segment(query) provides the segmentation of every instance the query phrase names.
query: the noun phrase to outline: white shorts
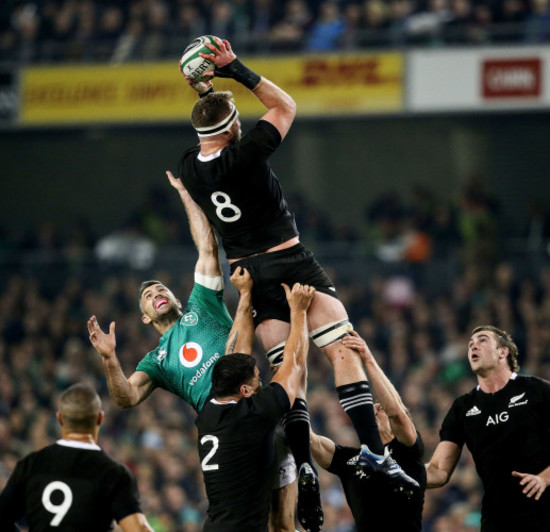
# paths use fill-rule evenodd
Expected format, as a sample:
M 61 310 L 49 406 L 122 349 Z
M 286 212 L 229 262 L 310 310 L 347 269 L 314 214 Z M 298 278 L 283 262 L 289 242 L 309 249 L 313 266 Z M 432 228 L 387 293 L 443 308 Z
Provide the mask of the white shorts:
M 277 472 L 274 480 L 273 489 L 279 489 L 290 484 L 296 480 L 297 476 L 297 470 L 295 461 L 292 453 L 289 448 L 286 440 L 286 436 L 282 427 L 278 424 L 275 434 L 275 458 L 277 465 Z

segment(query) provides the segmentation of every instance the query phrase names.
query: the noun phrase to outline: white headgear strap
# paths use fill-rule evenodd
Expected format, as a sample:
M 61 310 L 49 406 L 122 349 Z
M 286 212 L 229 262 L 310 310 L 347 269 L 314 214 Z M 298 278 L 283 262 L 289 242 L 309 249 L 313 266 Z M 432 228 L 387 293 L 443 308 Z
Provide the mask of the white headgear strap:
M 215 124 L 210 126 L 200 127 L 194 127 L 199 137 L 207 137 L 217 135 L 225 132 L 229 130 L 232 126 L 238 116 L 238 111 L 233 103 L 229 102 L 231 107 L 228 116 L 223 119 L 219 122 Z

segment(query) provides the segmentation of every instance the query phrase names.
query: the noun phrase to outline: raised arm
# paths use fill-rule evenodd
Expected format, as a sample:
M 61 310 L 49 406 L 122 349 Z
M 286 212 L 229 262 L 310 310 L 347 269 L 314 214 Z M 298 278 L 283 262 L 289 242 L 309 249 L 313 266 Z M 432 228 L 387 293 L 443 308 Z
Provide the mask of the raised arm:
M 307 325 L 307 311 L 315 292 L 313 287 L 296 283 L 291 290 L 286 284 L 282 285 L 285 291 L 290 310 L 290 331 L 284 347 L 282 363 L 271 382 L 278 382 L 286 391 L 292 407 L 300 387 L 305 388 L 305 382 L 307 371 L 306 367 L 309 344 L 309 339 Z
M 219 49 L 209 43 L 205 44 L 213 53 L 200 55 L 213 61 L 216 66 L 215 75 L 219 77 L 226 77 L 231 78 L 242 84 L 253 92 L 253 93 L 268 110 L 262 118 L 275 126 L 283 139 L 286 135 L 292 124 L 296 114 L 296 103 L 290 95 L 270 81 L 247 68 L 237 57 L 227 40 L 216 39 Z M 200 88 L 194 87 L 198 92 L 204 92 L 202 85 Z M 203 86 L 205 91 L 207 86 Z
M 115 351 L 116 345 L 115 326 L 115 322 L 111 322 L 108 334 L 104 333 L 98 324 L 96 316 L 92 316 L 87 323 L 90 341 L 102 358 L 110 394 L 118 406 L 122 408 L 127 408 L 135 406 L 147 398 L 153 390 L 153 385 L 151 380 L 145 372 L 137 371 L 127 380 L 122 370 Z
M 461 454 L 461 448 L 453 442 L 447 441 L 441 441 L 436 448 L 430 462 L 426 464 L 427 480 L 427 488 L 437 488 L 446 484 L 449 480 L 457 464 Z
M 296 115 L 296 104 L 292 97 L 276 85 L 262 76 L 257 86 L 252 91 L 257 98 L 265 105 L 268 110 L 261 119 L 269 122 L 276 127 L 280 134 L 282 139 L 286 136 L 293 122 Z
M 174 177 L 170 171 L 166 171 L 167 176 L 171 184 L 178 192 L 187 214 L 189 222 L 191 234 L 199 255 L 195 268 L 195 273 L 208 276 L 218 277 L 222 275 L 219 262 L 217 241 L 213 230 L 207 218 L 202 210 L 191 197 L 182 183 L 181 179 Z
M 336 447 L 334 442 L 327 437 L 319 435 L 310 430 L 310 446 L 313 459 L 322 467 L 326 470 L 331 465 L 334 455 Z
M 254 338 L 254 326 L 252 314 L 252 290 L 253 282 L 248 270 L 239 266 L 231 276 L 231 281 L 238 290 L 240 295 L 238 304 L 232 327 L 227 340 L 225 354 L 237 353 L 252 354 Z
M 387 415 L 391 426 L 392 432 L 400 443 L 409 447 L 415 444 L 417 437 L 416 429 L 397 391 L 378 364 L 364 340 L 353 330 L 350 336 L 343 337 L 342 342 L 345 346 L 358 352 L 365 366 L 368 377 L 376 397 Z

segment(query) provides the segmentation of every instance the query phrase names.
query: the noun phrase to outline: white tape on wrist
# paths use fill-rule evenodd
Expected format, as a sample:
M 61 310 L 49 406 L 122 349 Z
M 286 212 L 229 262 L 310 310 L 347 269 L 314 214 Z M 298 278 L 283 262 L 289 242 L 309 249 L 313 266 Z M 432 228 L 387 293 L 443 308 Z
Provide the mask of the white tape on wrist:
M 212 290 L 218 291 L 223 289 L 224 285 L 223 280 L 223 276 L 210 276 L 198 273 L 195 272 L 194 277 L 195 283 L 199 284 L 203 286 Z

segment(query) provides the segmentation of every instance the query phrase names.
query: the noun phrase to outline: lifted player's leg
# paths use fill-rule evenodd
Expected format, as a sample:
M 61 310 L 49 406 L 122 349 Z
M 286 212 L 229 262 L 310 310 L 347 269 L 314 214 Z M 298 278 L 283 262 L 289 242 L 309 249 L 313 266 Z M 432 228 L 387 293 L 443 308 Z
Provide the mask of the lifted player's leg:
M 339 300 L 327 294 L 317 293 L 308 313 L 311 340 L 325 353 L 332 365 L 334 370 L 336 388 L 341 405 L 351 419 L 361 444 L 362 450 L 357 463 L 359 475 L 381 474 L 398 490 L 404 491 L 408 494 L 414 489 L 419 487 L 418 483 L 403 471 L 399 465 L 387 452 L 381 439 L 374 411 L 372 395 L 360 355 L 355 351 L 346 347 L 339 340 L 348 333 L 352 328 L 343 305 Z

